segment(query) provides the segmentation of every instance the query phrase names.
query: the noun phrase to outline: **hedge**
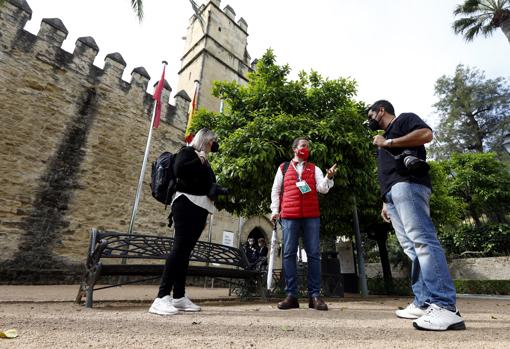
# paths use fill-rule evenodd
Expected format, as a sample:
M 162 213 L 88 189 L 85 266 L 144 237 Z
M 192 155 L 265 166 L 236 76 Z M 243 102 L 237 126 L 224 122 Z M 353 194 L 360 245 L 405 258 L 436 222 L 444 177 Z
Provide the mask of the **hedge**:
M 500 295 L 510 295 L 510 280 L 463 280 L 459 279 L 454 281 L 455 287 L 458 294 L 477 294 Z M 384 282 L 382 278 L 371 278 L 366 280 L 370 294 L 379 295 L 396 295 L 405 296 L 412 295 L 412 291 L 410 287 L 410 279 L 393 279 L 393 290 L 386 290 L 384 286 Z

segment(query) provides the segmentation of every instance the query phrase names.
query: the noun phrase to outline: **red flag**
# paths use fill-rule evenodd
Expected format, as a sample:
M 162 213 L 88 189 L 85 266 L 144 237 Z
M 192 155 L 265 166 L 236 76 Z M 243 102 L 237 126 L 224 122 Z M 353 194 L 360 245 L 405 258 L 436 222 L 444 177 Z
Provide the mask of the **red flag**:
M 199 88 L 199 84 L 197 81 L 196 84 L 195 89 L 191 104 L 190 105 L 190 110 L 188 116 L 188 121 L 186 130 L 185 135 L 185 141 L 190 144 L 193 139 L 194 135 L 190 130 L 191 125 L 193 116 L 196 111 L 198 94 Z
M 154 119 L 153 128 L 158 128 L 160 122 L 161 106 L 162 106 L 161 97 L 164 86 L 165 80 L 165 71 L 166 65 L 164 65 L 162 75 L 154 91 L 153 98 L 156 102 L 156 105 Z

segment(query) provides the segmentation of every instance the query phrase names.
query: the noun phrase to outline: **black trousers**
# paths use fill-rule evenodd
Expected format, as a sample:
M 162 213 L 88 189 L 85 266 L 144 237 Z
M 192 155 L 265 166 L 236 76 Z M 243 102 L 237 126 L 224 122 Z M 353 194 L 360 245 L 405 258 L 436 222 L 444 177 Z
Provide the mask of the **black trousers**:
M 175 238 L 173 247 L 170 254 L 167 258 L 159 289 L 158 298 L 164 297 L 170 294 L 173 287 L 173 298 L 182 298 L 185 294 L 185 285 L 190 255 L 205 226 L 208 214 L 208 211 L 192 203 L 185 195 L 182 195 L 173 202 L 172 209 L 175 233 Z

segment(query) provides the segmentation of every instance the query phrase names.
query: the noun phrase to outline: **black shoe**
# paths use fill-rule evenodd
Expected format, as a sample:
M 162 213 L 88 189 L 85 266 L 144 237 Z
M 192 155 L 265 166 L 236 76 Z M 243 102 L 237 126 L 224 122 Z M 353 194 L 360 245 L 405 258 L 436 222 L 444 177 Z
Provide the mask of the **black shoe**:
M 289 295 L 282 301 L 277 304 L 278 309 L 284 310 L 296 308 L 299 308 L 299 303 L 296 297 Z

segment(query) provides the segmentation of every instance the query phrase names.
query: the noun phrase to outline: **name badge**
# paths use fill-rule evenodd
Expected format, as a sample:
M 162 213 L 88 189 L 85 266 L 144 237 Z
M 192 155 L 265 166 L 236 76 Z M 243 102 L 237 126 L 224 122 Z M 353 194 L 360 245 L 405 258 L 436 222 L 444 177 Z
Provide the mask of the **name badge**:
M 307 183 L 307 182 L 303 180 L 296 182 L 296 185 L 300 191 L 302 193 L 300 194 L 305 194 L 311 191 L 311 189 Z

